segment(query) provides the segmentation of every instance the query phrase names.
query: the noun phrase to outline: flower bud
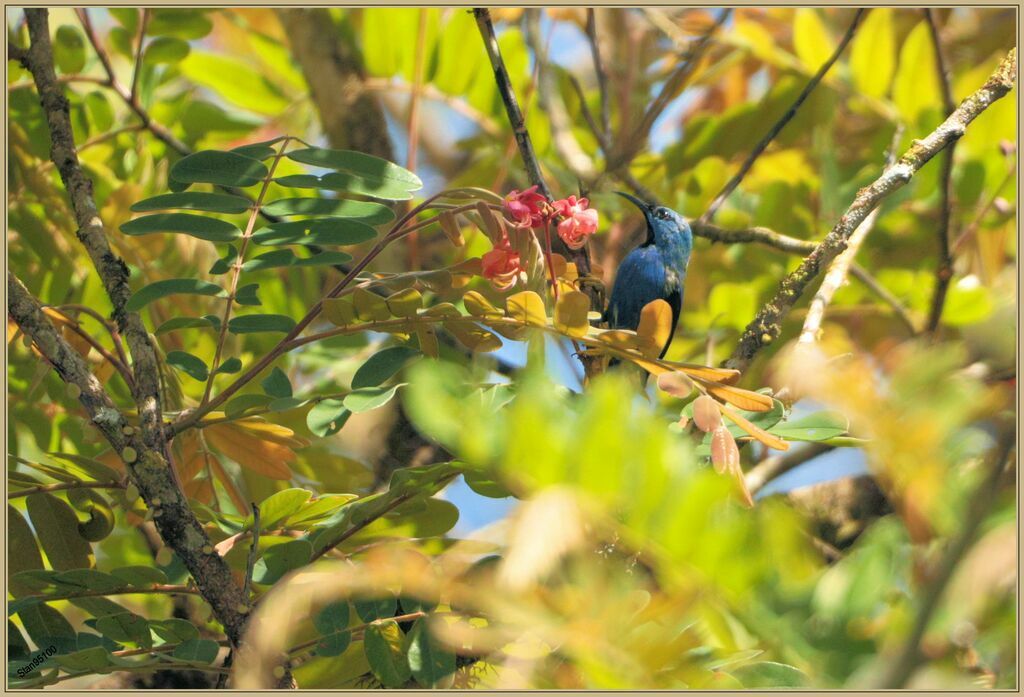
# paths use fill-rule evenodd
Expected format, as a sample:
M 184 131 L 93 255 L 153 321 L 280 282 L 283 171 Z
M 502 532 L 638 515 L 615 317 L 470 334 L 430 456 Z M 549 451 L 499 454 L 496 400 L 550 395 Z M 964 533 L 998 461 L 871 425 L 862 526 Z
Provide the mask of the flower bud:
M 701 395 L 693 402 L 693 419 L 698 428 L 705 432 L 711 432 L 722 426 L 722 420 L 720 411 L 717 402 L 711 397 L 707 395 Z

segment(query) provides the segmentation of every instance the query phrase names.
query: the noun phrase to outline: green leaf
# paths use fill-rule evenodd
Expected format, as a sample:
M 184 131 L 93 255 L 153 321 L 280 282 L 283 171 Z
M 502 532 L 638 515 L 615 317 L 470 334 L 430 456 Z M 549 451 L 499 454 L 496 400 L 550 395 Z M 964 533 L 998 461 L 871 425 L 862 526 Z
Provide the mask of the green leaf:
M 153 567 L 141 566 L 128 566 L 113 569 L 110 573 L 114 576 L 120 579 L 125 583 L 132 586 L 142 588 L 147 588 L 155 584 L 164 584 L 168 583 L 168 577 L 161 571 Z
M 214 374 L 234 374 L 239 372 L 242 367 L 242 363 L 240 359 L 236 357 L 230 357 L 222 362 L 214 371 Z
M 298 257 L 289 249 L 271 251 L 258 256 L 244 263 L 242 267 L 243 271 L 254 271 L 284 267 L 306 267 L 343 264 L 352 260 L 351 255 L 343 252 L 321 252 L 305 258 Z
M 848 433 L 848 420 L 841 414 L 822 411 L 799 419 L 778 424 L 769 429 L 769 432 L 787 440 L 817 442 L 826 440 Z
M 414 173 L 385 160 L 363 153 L 345 150 L 334 150 L 313 147 L 289 152 L 286 157 L 295 161 L 336 170 L 321 176 L 318 188 L 340 190 L 390 200 L 406 200 L 412 197 L 411 192 L 422 188 L 422 182 Z
M 394 616 L 397 610 L 397 597 L 390 595 L 378 598 L 354 600 L 353 604 L 357 614 L 360 619 L 365 622 L 371 622 L 375 620 L 392 617 Z
M 8 504 L 7 555 L 7 571 L 9 580 L 8 591 L 16 597 L 31 593 L 34 589 L 33 585 L 11 578 L 15 574 L 43 569 L 43 563 L 35 535 L 27 522 L 17 509 Z
M 258 183 L 268 176 L 268 169 L 262 162 L 236 153 L 211 150 L 203 150 L 184 157 L 171 166 L 170 177 L 178 182 L 187 183 L 206 183 L 244 187 Z
M 112 661 L 110 652 L 102 646 L 97 646 L 53 657 L 57 664 L 68 671 L 103 672 L 114 665 Z
M 166 358 L 166 362 L 170 365 L 184 372 L 193 378 L 199 381 L 205 381 L 209 375 L 208 368 L 203 360 L 185 351 L 175 350 L 167 353 Z
M 261 302 L 256 294 L 259 287 L 259 283 L 253 283 L 242 286 L 236 291 L 235 302 L 240 305 L 251 306 L 259 306 Z
M 252 238 L 255 243 L 268 246 L 297 244 L 304 245 L 331 246 L 343 246 L 359 244 L 374 239 L 377 235 L 376 231 L 365 223 L 350 219 L 325 217 L 314 219 L 272 224 L 257 230 Z
M 203 10 L 189 9 L 179 9 L 155 8 L 150 10 L 150 18 L 147 28 L 147 34 L 154 36 L 173 36 L 186 40 L 201 39 L 212 31 L 212 23 Z
M 401 650 L 401 631 L 396 623 L 388 623 L 384 625 L 371 625 L 364 631 L 364 648 L 372 673 L 385 687 L 398 688 L 405 684 L 411 677 L 411 672 L 405 657 Z
M 186 41 L 173 37 L 158 37 L 148 44 L 144 52 L 143 62 L 154 65 L 177 63 L 187 57 L 190 51 L 190 46 Z
M 170 618 L 163 620 L 150 620 L 150 628 L 162 639 L 168 643 L 179 643 L 199 638 L 199 629 L 189 621 L 177 618 Z
M 367 387 L 354 390 L 344 397 L 343 403 L 352 413 L 360 413 L 378 408 L 388 403 L 401 385 L 399 384 L 388 388 L 380 387 Z
M 870 10 L 866 18 L 858 29 L 850 49 L 850 66 L 854 84 L 859 91 L 877 98 L 884 98 L 889 89 L 895 68 L 895 39 L 892 8 L 878 7 Z
M 325 399 L 316 404 L 307 414 L 307 426 L 311 432 L 320 437 L 327 437 L 339 432 L 353 412 L 344 406 L 343 400 Z
M 156 300 L 174 294 L 190 294 L 210 296 L 224 296 L 225 292 L 221 287 L 215 284 L 197 279 L 179 278 L 177 279 L 167 279 L 155 282 L 134 292 L 126 304 L 126 310 L 131 311 L 137 311 Z
M 764 661 L 745 665 L 731 671 L 732 675 L 742 683 L 745 688 L 794 688 L 807 686 L 807 675 L 795 667 L 777 662 Z
M 288 333 L 295 325 L 295 321 L 288 316 L 275 314 L 252 314 L 235 317 L 229 320 L 228 329 L 233 334 L 244 334 L 262 332 L 273 332 Z
M 260 516 L 260 531 L 271 530 L 284 523 L 287 518 L 300 510 L 312 496 L 312 491 L 299 488 L 291 488 L 276 492 L 259 504 Z M 251 513 L 246 520 L 244 529 L 250 529 L 255 521 Z
M 262 160 L 267 159 L 275 155 L 277 151 L 271 146 L 277 144 L 285 138 L 284 135 L 276 138 L 260 142 L 243 145 L 232 149 L 232 151 L 258 160 Z
M 54 638 L 63 637 L 73 639 L 76 635 L 75 630 L 60 612 L 45 604 L 37 604 L 19 608 L 16 613 L 21 620 L 29 636 L 37 646 L 48 646 Z
M 78 73 L 84 68 L 86 59 L 85 50 L 85 41 L 81 32 L 75 27 L 71 25 L 62 25 L 57 28 L 53 45 L 53 55 L 54 61 L 61 72 L 65 74 L 71 74 Z
M 77 516 L 71 507 L 62 500 L 48 493 L 37 493 L 26 497 L 26 505 L 32 525 L 36 532 L 41 546 L 53 568 L 59 570 L 68 570 L 78 568 L 88 568 L 92 566 L 92 551 L 90 545 L 79 533 Z
M 394 212 L 386 206 L 376 203 L 343 199 L 311 198 L 289 198 L 274 201 L 263 207 L 263 211 L 270 215 L 281 216 L 304 215 L 325 215 L 360 220 L 368 224 L 377 225 L 392 221 L 395 217 Z
M 214 242 L 229 242 L 241 236 L 240 228 L 229 222 L 205 216 L 183 213 L 162 213 L 142 216 L 121 225 L 120 230 L 125 234 L 134 236 L 168 232 L 186 234 L 204 240 Z
M 114 111 L 109 101 L 103 92 L 98 91 L 94 91 L 85 96 L 84 101 L 84 105 L 88 114 L 91 125 L 97 131 L 102 132 L 106 132 L 110 130 L 114 122 Z
M 351 632 L 348 627 L 350 618 L 350 608 L 347 601 L 337 601 L 322 608 L 313 618 L 314 627 L 323 636 L 323 640 L 317 645 L 317 656 L 339 656 L 347 649 L 351 641 Z
M 273 398 L 264 394 L 245 394 L 234 398 L 228 401 L 224 410 L 226 415 L 230 417 L 234 417 L 242 414 L 252 408 L 265 406 L 271 402 Z
M 290 571 L 305 565 L 309 562 L 313 552 L 312 544 L 308 540 L 302 539 L 297 539 L 269 547 L 255 564 L 253 571 L 253 582 L 269 585 L 276 583 L 280 578 Z
M 219 322 L 215 323 L 207 318 L 174 317 L 164 322 L 155 330 L 155 334 L 158 335 L 182 329 L 195 328 L 219 328 Z M 221 289 L 217 287 L 219 293 Z
M 66 493 L 69 503 L 78 510 L 89 514 L 89 519 L 83 522 L 79 522 L 78 529 L 83 538 L 90 542 L 97 542 L 103 540 L 112 532 L 114 525 L 114 516 L 112 505 L 105 496 L 93 489 L 87 488 L 71 489 Z
M 69 602 L 73 605 L 82 609 L 91 615 L 96 618 L 121 614 L 129 612 L 127 608 L 104 597 L 97 597 L 85 596 L 83 597 L 75 597 L 69 598 Z
M 97 619 L 95 626 L 100 633 L 112 640 L 119 643 L 133 643 L 141 647 L 148 647 L 152 645 L 152 641 L 148 623 L 146 619 L 132 612 L 116 615 L 106 616 Z
M 441 647 L 430 635 L 425 620 L 422 618 L 417 620 L 410 631 L 407 655 L 409 667 L 413 676 L 420 685 L 426 688 L 432 687 L 439 681 L 453 673 L 456 669 L 455 656 Z
M 232 214 L 237 214 L 249 210 L 252 205 L 250 201 L 242 197 L 232 195 L 201 192 L 181 192 L 154 196 L 135 203 L 129 209 L 135 212 L 144 212 L 156 210 L 177 209 L 183 209 Z
M 936 70 L 936 60 L 934 48 L 926 21 L 921 21 L 909 33 L 900 48 L 899 61 L 892 92 L 892 98 L 906 124 L 916 125 L 922 112 L 930 107 L 941 108 L 941 97 Z
M 125 585 L 122 580 L 112 575 L 92 569 L 79 568 L 63 572 L 57 575 L 55 579 L 59 584 L 77 587 L 83 590 L 105 592 L 120 588 Z
M 196 638 L 187 640 L 182 643 L 173 650 L 172 656 L 177 659 L 193 663 L 210 664 L 216 659 L 219 651 L 219 644 L 213 640 Z
M 351 387 L 355 389 L 378 386 L 392 377 L 413 357 L 422 355 L 419 350 L 405 346 L 392 346 L 382 350 L 372 356 L 360 366 L 353 377 Z
M 49 455 L 65 464 L 67 471 L 84 480 L 90 480 L 100 482 L 116 482 L 122 480 L 122 474 L 94 459 L 75 454 L 56 452 L 50 452 Z
M 267 116 L 278 116 L 289 107 L 289 99 L 258 70 L 248 63 L 228 56 L 194 51 L 179 65 L 183 75 L 198 84 L 211 90 L 226 102 L 249 111 Z
M 260 382 L 263 389 L 268 395 L 279 398 L 284 398 L 291 397 L 293 393 L 291 384 L 287 374 L 276 366 L 267 377 Z
M 210 133 L 215 133 L 238 137 L 244 136 L 260 126 L 262 122 L 259 117 L 243 112 L 226 109 L 220 105 L 211 103 L 197 98 L 186 105 L 180 117 L 180 123 L 189 139 L 198 140 Z M 168 186 L 172 191 L 178 191 L 188 187 L 187 183 L 180 183 L 169 177 Z

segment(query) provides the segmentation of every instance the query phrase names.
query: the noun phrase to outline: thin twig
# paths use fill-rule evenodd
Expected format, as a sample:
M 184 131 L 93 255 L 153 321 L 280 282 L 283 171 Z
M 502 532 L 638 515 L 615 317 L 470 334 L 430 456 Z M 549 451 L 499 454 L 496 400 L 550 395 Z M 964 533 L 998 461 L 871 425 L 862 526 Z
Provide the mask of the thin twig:
M 1012 49 L 982 87 L 969 97 L 937 128 L 922 140 L 916 140 L 908 151 L 870 185 L 860 190 L 849 208 L 821 243 L 804 260 L 799 267 L 782 281 L 774 297 L 766 303 L 747 327 L 731 357 L 727 362 L 728 367 L 743 370 L 761 348 L 777 339 L 781 332 L 781 323 L 800 297 L 807 286 L 846 247 L 849 237 L 874 208 L 885 198 L 906 185 L 917 171 L 952 142 L 961 137 L 970 123 L 990 105 L 1007 94 L 1016 80 L 1016 49 Z
M 750 153 L 736 174 L 730 179 L 699 219 L 704 222 L 711 221 L 721 206 L 748 173 L 757 159 L 774 139 L 792 119 L 804 102 L 825 76 L 843 52 L 854 36 L 860 20 L 866 10 L 862 8 L 857 10 L 849 27 L 833 53 L 808 82 L 804 88 L 780 119 L 774 124 Z
M 407 146 L 406 169 L 412 172 L 416 172 L 420 133 L 420 113 L 422 90 L 424 79 L 427 21 L 427 10 L 420 7 L 419 11 L 417 38 L 415 49 L 413 87 L 410 97 L 406 127 L 408 141 Z M 415 271 L 421 268 L 418 232 L 413 232 L 408 236 L 407 247 L 410 269 Z
M 946 297 L 953 273 L 953 261 L 950 244 L 953 201 L 953 187 L 952 174 L 956 145 L 954 141 L 943 155 L 942 170 L 940 176 L 940 218 L 936 233 L 938 241 L 938 259 L 936 269 L 936 280 L 925 331 L 932 335 L 939 327 Z M 945 115 L 948 117 L 955 109 L 947 62 L 932 9 L 924 8 L 924 13 L 935 53 L 937 75 L 941 91 Z
M 897 297 L 861 266 L 854 262 L 850 269 L 850 274 L 862 283 L 881 300 L 891 307 L 895 315 L 904 326 L 911 337 L 916 336 L 917 330 L 908 308 Z
M 608 76 L 601 57 L 597 32 L 595 8 L 587 8 L 586 32 L 590 47 L 593 65 L 598 84 L 600 105 L 601 131 L 604 141 L 608 142 L 611 136 L 610 113 L 610 96 L 608 90 Z
M 150 14 L 148 9 L 142 8 L 137 33 L 135 38 L 136 46 L 135 61 L 133 67 L 129 97 L 132 102 L 138 101 L 138 85 L 142 68 L 143 53 L 146 29 L 148 25 Z
M 980 527 L 989 511 L 996 501 L 1005 466 L 1016 441 L 1011 429 L 1006 433 L 988 465 L 986 477 L 979 485 L 970 499 L 966 513 L 958 534 L 951 542 L 931 575 L 931 580 L 921 592 L 922 601 L 915 616 L 913 627 L 898 656 L 890 662 L 878 681 L 877 688 L 895 690 L 903 688 L 923 659 L 920 648 L 920 644 L 957 566 L 972 544 Z
M 130 390 L 134 390 L 135 381 L 130 369 L 127 364 L 123 362 L 108 351 L 100 342 L 87 332 L 72 318 L 61 312 L 66 321 L 66 326 L 77 335 L 83 339 L 117 370 Z M 50 309 L 56 310 L 57 308 L 51 307 Z
M 462 98 L 444 93 L 434 85 L 430 83 L 425 83 L 420 86 L 420 92 L 424 98 L 443 103 L 454 111 L 472 120 L 489 136 L 496 137 L 500 136 L 500 129 L 497 123 L 488 115 L 478 110 Z M 413 85 L 390 78 L 368 77 L 363 84 L 363 89 L 367 91 L 380 92 L 411 92 L 415 89 Z
M 202 399 L 200 403 L 200 407 L 207 403 L 220 365 L 220 359 L 227 335 L 229 322 L 234 302 L 248 244 L 252 236 L 256 221 L 275 171 L 291 139 L 287 136 L 282 139 L 278 150 L 274 157 L 257 198 L 252 206 L 245 230 L 242 237 L 238 254 L 232 267 L 232 274 L 214 356 Z

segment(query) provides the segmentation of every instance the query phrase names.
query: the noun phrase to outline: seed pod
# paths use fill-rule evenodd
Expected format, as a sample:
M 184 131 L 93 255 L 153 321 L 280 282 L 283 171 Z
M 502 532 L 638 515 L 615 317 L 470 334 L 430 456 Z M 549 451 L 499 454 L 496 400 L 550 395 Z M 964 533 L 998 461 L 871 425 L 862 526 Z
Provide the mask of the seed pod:
M 69 383 L 66 389 L 68 395 L 70 399 L 75 400 L 81 396 L 82 392 L 81 388 L 77 384 Z
M 121 456 L 123 461 L 128 464 L 134 463 L 137 459 L 137 453 L 135 449 L 129 446 L 124 448 L 121 452 Z
M 711 447 L 712 462 L 717 473 L 722 474 L 726 472 L 731 472 L 739 468 L 740 455 L 735 439 L 725 426 L 718 426 L 712 434 Z
M 717 402 L 711 397 L 707 395 L 701 395 L 693 402 L 693 419 L 698 428 L 705 432 L 711 432 L 722 426 L 722 420 L 720 411 Z

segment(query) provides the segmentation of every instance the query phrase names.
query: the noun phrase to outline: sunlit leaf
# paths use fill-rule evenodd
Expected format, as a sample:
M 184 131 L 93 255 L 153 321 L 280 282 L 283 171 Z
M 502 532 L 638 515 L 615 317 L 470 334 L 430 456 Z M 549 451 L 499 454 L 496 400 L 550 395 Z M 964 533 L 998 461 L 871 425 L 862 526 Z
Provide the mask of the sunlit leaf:
M 203 240 L 215 242 L 229 242 L 241 236 L 240 228 L 229 222 L 204 216 L 182 213 L 164 213 L 141 216 L 121 225 L 120 229 L 123 233 L 134 236 L 168 232 L 186 234 Z
M 265 205 L 263 209 L 267 214 L 276 216 L 313 215 L 335 216 L 353 220 L 358 220 L 371 225 L 377 225 L 389 222 L 395 218 L 392 209 L 377 203 L 339 199 L 317 198 L 290 198 L 276 200 Z
M 204 150 L 185 156 L 171 167 L 170 177 L 178 182 L 187 183 L 206 183 L 245 187 L 258 183 L 268 175 L 267 167 L 261 162 L 236 153 L 211 150 Z
M 889 90 L 895 67 L 895 39 L 892 8 L 878 7 L 869 10 L 853 40 L 850 49 L 850 67 L 855 86 L 864 93 L 876 97 L 884 97 Z

